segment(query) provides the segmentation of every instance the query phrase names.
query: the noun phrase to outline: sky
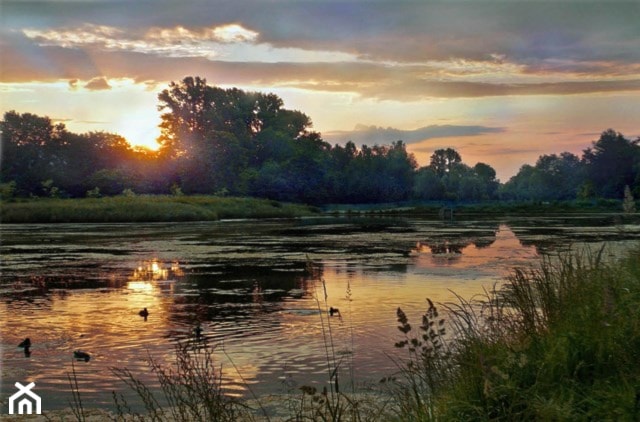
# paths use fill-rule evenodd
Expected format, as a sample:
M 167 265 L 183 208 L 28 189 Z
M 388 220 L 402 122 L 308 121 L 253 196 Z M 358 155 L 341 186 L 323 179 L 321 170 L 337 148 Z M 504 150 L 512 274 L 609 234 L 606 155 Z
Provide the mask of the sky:
M 627 1 L 609 0 L 466 0 L 335 0 L 0 0 L 0 112 L 34 113 L 65 124 L 72 132 L 107 131 L 125 136 L 132 144 L 154 146 L 159 132 L 158 93 L 186 76 L 202 76 L 210 85 L 276 94 L 283 99 L 285 108 L 304 112 L 312 119 L 314 129 L 329 143 L 386 144 L 402 139 L 421 165 L 428 165 L 430 155 L 438 148 L 452 147 L 459 151 L 465 163 L 486 162 L 495 168 L 501 181 L 506 181 L 524 164 L 534 164 L 539 155 L 569 151 L 579 155 L 609 127 L 634 140 L 640 135 L 640 0 Z

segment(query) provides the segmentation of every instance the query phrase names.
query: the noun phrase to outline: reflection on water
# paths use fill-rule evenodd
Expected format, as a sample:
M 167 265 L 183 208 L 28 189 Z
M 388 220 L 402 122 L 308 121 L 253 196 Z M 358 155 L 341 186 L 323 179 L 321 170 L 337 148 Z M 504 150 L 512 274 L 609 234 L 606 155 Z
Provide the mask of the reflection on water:
M 155 259 L 144 262 L 135 269 L 129 279 L 132 281 L 165 281 L 172 277 L 181 277 L 185 273 L 181 270 L 178 262 L 173 262 L 169 264 L 165 264 Z
M 419 241 L 412 252 L 418 257 L 416 263 L 417 267 L 439 267 L 443 266 L 457 268 L 474 268 L 480 271 L 489 271 L 498 272 L 502 269 L 511 270 L 511 268 L 500 264 L 505 260 L 517 258 L 525 260 L 537 258 L 538 250 L 533 246 L 523 245 L 511 229 L 506 224 L 501 224 L 490 239 L 473 236 L 460 236 L 456 238 L 437 239 L 430 241 Z
M 180 342 L 217 344 L 216 357 L 222 365 L 225 389 L 233 394 L 245 394 L 249 384 L 255 393 L 277 393 L 297 385 L 326 383 L 325 339 L 328 323 L 336 352 L 341 358 L 342 379 L 361 383 L 374 382 L 396 370 L 388 355 L 396 352 L 392 346 L 398 338 L 394 311 L 400 305 L 414 321 L 426 309 L 425 298 L 437 301 L 455 300 L 452 291 L 467 299 L 500 282 L 513 267 L 533 264 L 541 253 L 564 249 L 573 244 L 612 242 L 622 247 L 640 238 L 640 228 L 634 220 L 616 224 L 610 218 L 592 218 L 451 222 L 393 219 L 323 219 L 319 220 L 129 225 L 4 226 L 0 286 L 0 320 L 2 373 L 0 400 L 7 400 L 14 383 L 35 381 L 45 409 L 66 407 L 70 396 L 67 377 L 76 349 L 91 354 L 91 361 L 74 363 L 85 399 L 98 406 L 112 406 L 111 391 L 125 388 L 111 373 L 110 367 L 127 367 L 152 386 L 158 386 L 145 364 L 149 355 L 161 362 L 172 362 L 173 346 Z M 26 336 L 32 340 L 29 358 L 17 346 Z M 341 317 L 328 315 L 329 306 L 340 308 Z M 139 313 L 146 308 L 149 313 L 145 320 Z M 195 328 L 200 327 L 200 338 L 195 338 Z

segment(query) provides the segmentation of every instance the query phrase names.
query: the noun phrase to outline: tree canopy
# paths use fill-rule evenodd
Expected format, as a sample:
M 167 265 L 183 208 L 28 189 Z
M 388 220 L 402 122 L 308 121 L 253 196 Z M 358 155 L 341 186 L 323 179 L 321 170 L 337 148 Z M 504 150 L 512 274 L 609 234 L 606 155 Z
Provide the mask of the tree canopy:
M 602 197 L 622 199 L 627 185 L 636 196 L 640 194 L 640 140 L 632 141 L 611 129 L 605 131 L 580 157 L 568 152 L 540 156 L 534 165 L 524 164 L 516 175 L 502 185 L 496 178 L 496 172 L 488 163 L 465 164 L 455 148 L 436 149 L 428 165 L 420 167 L 402 139 L 387 145 L 357 145 L 351 142 L 331 146 L 323 140 L 321 134 L 313 131 L 311 119 L 301 111 L 285 109 L 282 99 L 275 95 L 209 86 L 204 78 L 188 77 L 179 82 L 173 82 L 158 95 L 161 124 L 160 148 L 158 152 L 134 148 L 120 135 L 104 132 L 70 133 L 62 123 L 55 124 L 48 118 L 28 113 L 6 112 L 0 124 L 2 135 L 2 156 L 0 176 L 4 192 L 11 191 L 14 195 L 75 197 L 129 193 L 170 193 L 254 196 L 286 201 L 313 203 L 362 203 L 416 200 L 455 201 L 475 201 L 499 199 L 544 201 Z

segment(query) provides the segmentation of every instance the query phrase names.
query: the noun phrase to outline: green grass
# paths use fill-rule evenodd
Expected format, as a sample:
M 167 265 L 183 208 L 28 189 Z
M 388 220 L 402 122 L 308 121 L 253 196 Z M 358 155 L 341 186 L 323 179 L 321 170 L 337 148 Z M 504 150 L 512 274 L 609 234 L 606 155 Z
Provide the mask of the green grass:
M 492 215 L 527 215 L 585 213 L 621 213 L 623 209 L 621 200 L 603 199 L 589 201 L 492 201 L 472 202 L 438 201 L 418 201 L 398 203 L 376 204 L 331 204 L 324 207 L 326 212 L 336 215 L 392 215 L 430 217 L 439 218 L 442 207 L 453 208 L 455 216 L 469 216 L 474 217 Z
M 50 223 L 93 222 L 158 222 L 181 221 L 210 221 L 222 219 L 249 218 L 292 218 L 317 214 L 315 209 L 304 205 L 279 203 L 274 201 L 250 198 L 218 197 L 208 196 L 162 196 L 141 195 L 129 197 L 124 196 L 97 198 L 69 199 L 50 199 L 40 198 L 11 202 L 3 202 L 0 207 L 0 222 L 5 223 Z
M 617 262 L 603 262 L 601 253 L 574 255 L 545 260 L 538 269 L 516 270 L 502 289 L 487 293 L 480 301 L 444 305 L 453 336 L 447 344 L 438 332 L 434 334 L 429 330 L 441 323 L 431 306 L 418 333 L 399 315 L 400 328 L 407 338 L 398 346 L 410 348 L 410 357 L 403 363 L 396 394 L 404 420 L 640 420 L 640 251 L 636 250 Z

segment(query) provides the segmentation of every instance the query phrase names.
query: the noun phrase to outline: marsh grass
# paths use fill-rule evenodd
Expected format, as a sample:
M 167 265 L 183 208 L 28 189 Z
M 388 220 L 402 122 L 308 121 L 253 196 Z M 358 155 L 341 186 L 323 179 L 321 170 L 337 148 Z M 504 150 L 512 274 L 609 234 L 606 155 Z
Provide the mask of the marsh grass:
M 3 201 L 0 205 L 0 218 L 3 223 L 59 223 L 82 222 L 155 222 L 188 221 L 212 221 L 222 219 L 245 218 L 291 218 L 312 215 L 319 211 L 314 208 L 298 204 L 287 204 L 263 199 L 205 196 L 138 195 L 134 196 L 123 195 L 112 197 L 73 199 L 63 199 L 41 198 L 11 202 Z
M 67 374 L 68 379 L 72 396 L 72 400 L 70 404 L 71 409 L 74 416 L 78 422 L 86 422 L 86 414 L 82 400 L 76 372 L 74 363 L 72 360 L 72 372 Z
M 225 394 L 222 385 L 221 368 L 214 360 L 213 354 L 214 349 L 206 344 L 202 347 L 194 347 L 190 344 L 177 344 L 176 349 L 176 360 L 174 366 L 166 366 L 149 357 L 149 366 L 152 373 L 156 375 L 160 386 L 160 393 L 155 393 L 129 370 L 125 368 L 112 368 L 113 373 L 129 387 L 142 404 L 146 413 L 135 413 L 123 395 L 114 393 L 114 398 L 117 410 L 117 420 L 127 420 L 131 418 L 141 421 L 149 420 L 156 421 L 234 421 L 246 416 L 247 408 L 239 401 Z
M 290 395 L 288 401 L 289 417 L 285 420 L 296 421 L 375 421 L 384 420 L 389 396 L 383 397 L 377 394 L 363 394 L 356 392 L 356 382 L 353 368 L 354 351 L 353 326 L 349 330 L 351 347 L 346 354 L 336 351 L 336 332 L 333 320 L 342 322 L 342 316 L 336 317 L 330 317 L 329 298 L 325 281 L 311 261 L 307 260 L 307 272 L 314 281 L 314 296 L 319 315 L 327 368 L 327 382 L 322 388 L 306 385 L 300 387 L 300 394 L 296 396 Z M 341 388 L 340 374 L 346 371 L 349 375 L 351 388 L 351 392 L 346 392 Z M 353 300 L 351 287 L 348 283 L 345 298 L 348 304 L 349 317 L 351 317 L 351 301 Z M 350 366 L 345 370 L 346 365 Z
M 452 332 L 446 345 L 438 332 L 420 336 L 408 336 L 412 328 L 403 313 L 398 313 L 399 327 L 406 337 L 397 346 L 408 348 L 410 354 L 400 373 L 400 388 L 396 390 L 401 420 L 638 420 L 640 416 L 640 283 L 640 252 L 636 250 L 617 262 L 604 262 L 603 250 L 544 258 L 539 268 L 515 270 L 504 285 L 472 300 L 442 305 Z M 425 333 L 425 321 L 430 327 L 440 326 L 434 305 L 430 302 L 420 330 Z

